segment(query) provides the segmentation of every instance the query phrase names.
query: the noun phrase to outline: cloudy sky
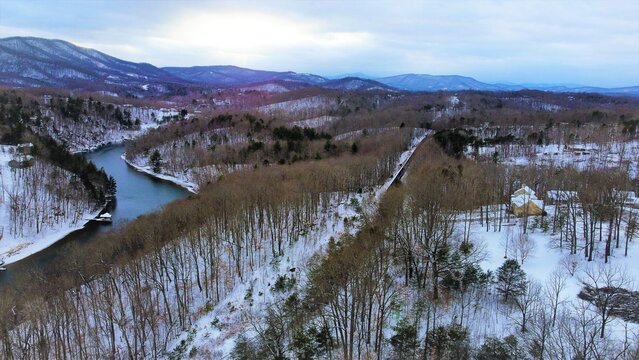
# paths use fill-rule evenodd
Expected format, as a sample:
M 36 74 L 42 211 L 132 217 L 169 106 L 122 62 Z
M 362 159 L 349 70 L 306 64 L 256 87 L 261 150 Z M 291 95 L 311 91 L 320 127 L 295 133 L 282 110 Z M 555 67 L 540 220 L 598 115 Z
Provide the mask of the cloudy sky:
M 29 36 L 64 39 L 85 47 L 90 47 L 127 60 L 152 63 L 157 66 L 180 66 L 228 64 L 267 70 L 289 70 L 327 75 L 358 73 L 381 76 L 403 73 L 452 74 L 471 76 L 486 82 L 544 83 L 564 83 L 609 86 L 639 85 L 639 1 L 570 1 L 558 0 L 536 1 L 521 0 L 469 1 L 334 1 L 328 0 L 302 1 L 164 1 L 120 0 L 52 1 L 0 0 L 0 37 Z

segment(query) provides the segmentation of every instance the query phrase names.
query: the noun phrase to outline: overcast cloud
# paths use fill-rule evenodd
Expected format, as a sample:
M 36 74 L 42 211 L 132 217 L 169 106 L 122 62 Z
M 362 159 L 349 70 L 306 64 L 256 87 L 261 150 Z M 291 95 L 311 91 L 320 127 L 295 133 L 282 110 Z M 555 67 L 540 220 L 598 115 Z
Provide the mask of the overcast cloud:
M 26 1 L 0 0 L 0 37 L 17 36 L 34 36 L 63 39 L 131 61 L 152 63 L 157 66 L 182 66 L 228 64 L 266 70 L 289 70 L 329 75 L 359 72 L 377 76 L 405 73 L 452 74 L 471 76 L 487 82 L 548 83 L 571 83 L 611 87 L 639 85 L 639 1 L 351 1 L 268 1 L 246 2 L 188 1 Z

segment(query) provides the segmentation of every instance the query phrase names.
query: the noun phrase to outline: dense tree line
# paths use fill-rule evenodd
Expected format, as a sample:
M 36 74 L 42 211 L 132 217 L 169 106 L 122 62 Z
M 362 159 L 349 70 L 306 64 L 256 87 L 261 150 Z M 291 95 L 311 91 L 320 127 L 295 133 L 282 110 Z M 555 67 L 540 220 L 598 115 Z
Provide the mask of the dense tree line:
M 501 356 L 505 358 L 617 358 L 632 359 L 637 353 L 639 344 L 633 335 L 620 342 L 611 338 L 605 330 L 612 313 L 623 319 L 627 314 L 626 305 L 610 300 L 627 293 L 628 277 L 614 267 L 602 264 L 585 271 L 583 282 L 586 286 L 583 295 L 591 304 L 577 300 L 569 305 L 558 300 L 565 287 L 567 274 L 554 273 L 544 286 L 527 277 L 520 265 L 526 258 L 515 255 L 520 248 L 493 274 L 478 267 L 482 254 L 468 229 L 471 222 L 479 223 L 488 231 L 500 230 L 502 220 L 509 216 L 501 206 L 493 208 L 485 205 L 500 202 L 510 194 L 519 181 L 530 181 L 533 173 L 547 175 L 533 182 L 546 189 L 555 185 L 554 172 L 536 168 L 524 170 L 509 169 L 489 163 L 479 164 L 462 160 L 452 160 L 437 154 L 437 147 L 430 147 L 426 161 L 416 163 L 405 186 L 391 190 L 381 202 L 378 213 L 354 236 L 346 236 L 331 244 L 326 257 L 312 272 L 307 298 L 314 318 L 328 324 L 342 356 L 347 359 L 363 357 L 386 358 L 384 330 L 393 324 L 394 334 L 389 340 L 395 358 L 480 359 Z M 470 343 L 471 332 L 478 306 L 486 302 L 510 309 L 518 334 L 503 339 L 488 338 L 474 348 Z M 608 227 L 599 225 L 609 242 L 601 256 L 608 262 L 608 249 L 616 246 L 614 209 L 606 219 Z M 570 177 L 572 186 L 593 186 L 598 175 L 592 172 Z M 605 189 L 621 188 L 624 182 L 608 175 Z M 580 251 L 589 250 L 589 236 L 577 234 Z M 602 195 L 600 199 L 619 212 L 621 204 Z M 393 315 L 398 311 L 397 302 L 407 302 L 399 307 L 402 317 L 400 321 Z M 588 229 L 586 220 L 580 219 L 577 229 Z M 515 249 L 528 241 L 526 235 L 519 235 L 524 243 L 510 245 Z M 414 296 L 400 295 L 407 290 Z M 585 193 L 581 198 L 587 204 Z
M 30 142 L 34 145 L 32 155 L 39 157 L 78 176 L 81 183 L 94 201 L 102 204 L 107 197 L 114 194 L 115 186 L 113 179 L 80 154 L 71 154 L 65 146 L 57 142 L 47 135 L 32 131 L 28 124 L 33 113 L 39 112 L 38 104 L 32 100 L 29 104 L 24 104 L 21 96 L 12 92 L 3 92 L 0 97 L 0 138 L 2 143 L 14 145 Z M 83 103 L 82 98 L 79 103 Z
M 195 306 L 213 306 L 238 284 L 246 279 L 246 273 L 275 257 L 281 256 L 285 248 L 296 242 L 311 224 L 318 224 L 332 214 L 325 211 L 331 203 L 346 201 L 351 194 L 384 181 L 390 176 L 397 162 L 398 153 L 396 149 L 377 156 L 361 154 L 313 162 L 298 163 L 285 167 L 267 167 L 226 175 L 218 182 L 202 189 L 197 196 L 171 205 L 159 213 L 143 217 L 95 242 L 80 253 L 71 250 L 52 265 L 56 270 L 42 279 L 38 276 L 18 282 L 24 286 L 18 289 L 4 289 L 0 307 L 2 315 L 1 348 L 4 357 L 48 358 L 53 357 L 157 357 L 165 355 L 167 343 L 194 321 L 200 310 Z M 50 289 L 43 298 L 41 288 Z M 206 303 L 195 301 L 202 298 L 207 299 Z
M 239 359 L 272 358 L 433 358 L 437 359 L 542 358 L 580 359 L 617 357 L 630 360 L 638 354 L 636 339 L 629 338 L 620 347 L 605 330 L 619 310 L 607 290 L 628 287 L 621 272 L 589 270 L 584 278 L 584 301 L 568 305 L 561 302 L 567 274 L 555 273 L 543 286 L 530 279 L 522 269 L 530 239 L 526 231 L 551 231 L 558 235 L 558 246 L 594 262 L 593 244 L 604 244 L 603 259 L 632 241 L 632 212 L 625 210 L 622 190 L 631 186 L 627 174 L 593 169 L 509 167 L 494 161 L 479 162 L 446 156 L 433 141 L 419 148 L 402 186 L 390 188 L 377 207 L 361 204 L 358 215 L 362 226 L 356 233 L 331 240 L 324 255 L 313 262 L 308 287 L 270 308 L 264 319 L 254 320 L 255 338 L 239 337 L 232 357 Z M 327 130 L 330 134 L 384 125 L 398 127 L 392 132 L 338 142 L 315 138 L 296 130 L 281 130 L 281 142 L 272 140 L 283 119 L 267 119 L 258 114 L 218 114 L 202 119 L 192 118 L 150 133 L 128 147 L 128 154 L 155 158 L 158 170 L 164 167 L 177 171 L 210 164 L 254 164 L 239 171 L 225 173 L 218 181 L 204 184 L 199 194 L 165 207 L 160 213 L 144 216 L 78 252 L 71 249 L 56 261 L 50 274 L 32 274 L 16 288 L 3 288 L 0 300 L 0 351 L 5 358 L 155 358 L 169 355 L 167 345 L 202 315 L 217 305 L 256 268 L 284 256 L 287 248 L 304 239 L 304 233 L 331 220 L 330 205 L 346 202 L 353 194 L 383 183 L 391 175 L 410 138 L 406 126 L 444 126 L 448 123 L 477 124 L 484 121 L 515 123 L 536 104 L 518 102 L 509 94 L 490 95 L 471 92 L 459 96 L 472 116 L 434 122 L 435 113 L 449 107 L 449 93 L 410 96 L 395 107 L 377 97 L 352 95 L 334 111 L 344 118 Z M 555 189 L 577 192 L 579 199 L 556 205 L 551 224 L 545 218 L 521 218 L 503 264 L 494 274 L 479 267 L 482 255 L 470 226 L 497 233 L 512 219 L 506 205 L 512 192 L 525 183 L 540 193 Z M 517 331 L 517 336 L 476 338 L 471 326 L 482 314 L 506 310 Z M 619 109 L 613 105 L 603 112 L 586 111 L 592 119 L 617 121 Z M 543 114 L 535 121 L 545 125 L 552 116 L 561 121 L 583 113 Z M 272 287 L 276 292 L 292 288 L 292 279 L 281 275 Z M 552 126 L 541 135 L 520 137 L 523 142 L 537 142 L 552 133 Z M 610 99 L 582 97 L 578 101 L 604 102 Z M 549 101 L 543 94 L 531 93 L 533 97 Z M 280 159 L 288 166 L 269 166 Z M 370 116 L 379 105 L 381 115 Z M 405 118 L 396 115 L 407 109 Z
M 378 148 L 382 135 L 365 136 L 359 139 L 349 139 L 342 141 L 331 140 L 331 135 L 308 127 L 288 126 L 273 127 L 273 123 L 281 121 L 276 119 L 265 120 L 249 113 L 243 114 L 219 114 L 206 121 L 193 119 L 184 128 L 170 125 L 150 132 L 138 140 L 127 144 L 127 158 L 137 165 L 150 166 L 154 171 L 177 177 L 186 177 L 191 181 L 201 186 L 227 173 L 243 168 L 290 164 L 300 161 L 317 160 L 333 157 L 338 157 L 345 153 L 360 153 L 376 156 L 390 147 L 395 151 L 407 145 L 406 139 L 410 134 L 410 129 L 396 129 L 384 135 L 387 145 Z

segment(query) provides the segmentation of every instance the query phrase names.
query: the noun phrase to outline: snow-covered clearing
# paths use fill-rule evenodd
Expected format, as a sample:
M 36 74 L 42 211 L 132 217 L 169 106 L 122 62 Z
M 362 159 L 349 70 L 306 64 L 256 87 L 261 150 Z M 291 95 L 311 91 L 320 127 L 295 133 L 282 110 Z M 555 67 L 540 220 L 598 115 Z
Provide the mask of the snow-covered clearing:
M 598 242 L 593 262 L 588 262 L 582 251 L 575 255 L 571 255 L 565 242 L 563 248 L 559 248 L 559 235 L 543 230 L 542 222 L 552 220 L 539 217 L 529 220 L 533 225 L 526 234 L 522 234 L 521 225 L 522 219 L 513 219 L 502 227 L 502 231 L 494 231 L 492 224 L 488 230 L 477 223 L 473 223 L 471 231 L 477 244 L 485 250 L 486 257 L 481 264 L 482 268 L 494 271 L 503 264 L 505 257 L 518 259 L 521 263 L 522 254 L 518 242 L 523 235 L 532 245 L 528 254 L 523 261 L 522 267 L 526 272 L 528 279 L 546 285 L 555 271 L 567 280 L 565 287 L 561 294 L 561 300 L 566 307 L 584 301 L 576 298 L 583 286 L 582 281 L 586 279 L 585 272 L 605 267 L 621 268 L 628 278 L 633 279 L 635 288 L 639 283 L 639 267 L 636 262 L 639 257 L 639 247 L 636 240 L 630 244 L 628 256 L 624 256 L 623 248 L 613 249 L 609 264 L 604 264 L 603 257 L 605 242 Z M 518 330 L 510 318 L 517 316 L 512 308 L 501 303 L 495 294 L 494 304 L 481 304 L 482 307 L 496 306 L 498 310 L 487 308 L 476 310 L 475 324 L 469 326 L 477 337 L 496 336 L 504 336 L 504 334 L 516 334 Z M 615 318 L 607 330 L 613 333 L 613 338 L 623 339 L 625 329 L 621 320 Z M 629 330 L 639 333 L 639 324 L 629 323 Z M 545 209 L 552 214 L 554 206 L 549 206 Z M 603 233 L 607 232 L 604 224 Z

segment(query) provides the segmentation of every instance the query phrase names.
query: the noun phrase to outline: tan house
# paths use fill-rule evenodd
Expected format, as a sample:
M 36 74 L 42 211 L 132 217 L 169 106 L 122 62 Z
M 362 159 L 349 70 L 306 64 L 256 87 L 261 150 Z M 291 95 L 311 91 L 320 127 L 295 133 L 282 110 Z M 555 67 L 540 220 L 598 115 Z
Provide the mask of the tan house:
M 513 214 L 518 217 L 526 215 L 536 216 L 537 215 L 541 215 L 545 214 L 543 201 L 538 199 L 534 191 L 525 185 L 520 190 L 515 191 L 511 197 L 510 205 L 510 209 Z

